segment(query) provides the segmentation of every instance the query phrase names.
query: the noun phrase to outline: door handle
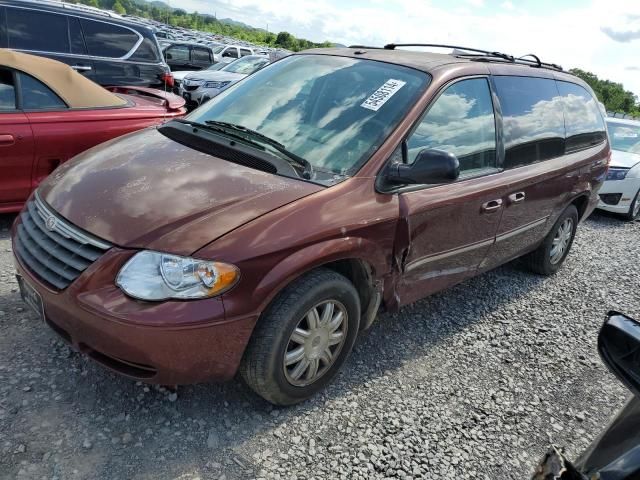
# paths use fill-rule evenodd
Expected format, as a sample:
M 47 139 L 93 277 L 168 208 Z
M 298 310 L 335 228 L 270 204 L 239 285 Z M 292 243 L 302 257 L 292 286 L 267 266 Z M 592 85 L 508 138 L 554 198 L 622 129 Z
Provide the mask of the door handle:
M 515 204 L 523 202 L 525 200 L 526 196 L 524 192 L 517 192 L 508 196 L 510 203 Z
M 482 210 L 485 212 L 490 213 L 494 212 L 498 210 L 502 207 L 503 202 L 502 199 L 497 199 L 484 203 L 482 206 Z
M 78 72 L 85 71 L 91 71 L 93 67 L 81 65 L 75 65 L 71 67 L 71 68 Z
M 10 146 L 15 144 L 15 139 L 13 135 L 11 134 L 0 134 L 0 146 Z

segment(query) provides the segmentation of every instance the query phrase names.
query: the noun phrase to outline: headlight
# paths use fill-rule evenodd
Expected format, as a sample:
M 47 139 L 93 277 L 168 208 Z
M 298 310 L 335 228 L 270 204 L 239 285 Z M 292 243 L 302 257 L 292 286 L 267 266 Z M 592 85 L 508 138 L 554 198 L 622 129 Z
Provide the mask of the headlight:
M 240 277 L 239 271 L 235 266 L 219 262 L 203 260 L 151 251 L 142 251 L 133 256 L 122 268 L 118 274 L 116 283 L 124 292 L 133 297 L 144 300 L 189 299 L 197 299 L 210 297 L 221 294 L 236 284 Z
M 606 180 L 621 180 L 625 179 L 629 171 L 629 169 L 625 168 L 614 168 L 610 167 L 607 176 Z
M 208 81 L 210 82 L 205 82 L 203 85 L 204 88 L 221 89 L 225 87 L 231 83 L 230 81 Z

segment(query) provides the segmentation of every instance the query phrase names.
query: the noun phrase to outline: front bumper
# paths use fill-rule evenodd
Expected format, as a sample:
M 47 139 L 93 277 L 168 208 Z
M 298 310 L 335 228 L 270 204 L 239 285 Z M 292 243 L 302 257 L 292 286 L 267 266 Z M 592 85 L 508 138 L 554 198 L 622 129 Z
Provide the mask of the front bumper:
M 615 213 L 625 214 L 629 212 L 632 203 L 640 188 L 640 178 L 628 178 L 623 180 L 613 180 L 605 181 L 599 192 L 599 196 L 605 195 L 612 196 L 616 194 L 620 194 L 620 199 L 617 203 L 613 205 L 605 203 L 600 196 L 597 208 Z
M 223 301 L 220 297 L 193 301 L 142 302 L 126 297 L 113 282 L 120 268 L 134 252 L 112 248 L 93 264 L 67 288 L 61 291 L 53 290 L 38 279 L 15 257 L 16 272 L 40 294 L 44 308 L 45 322 L 73 348 L 112 370 L 128 377 L 150 383 L 171 385 L 228 380 L 234 376 L 257 318 L 252 316 L 228 320 L 225 315 Z

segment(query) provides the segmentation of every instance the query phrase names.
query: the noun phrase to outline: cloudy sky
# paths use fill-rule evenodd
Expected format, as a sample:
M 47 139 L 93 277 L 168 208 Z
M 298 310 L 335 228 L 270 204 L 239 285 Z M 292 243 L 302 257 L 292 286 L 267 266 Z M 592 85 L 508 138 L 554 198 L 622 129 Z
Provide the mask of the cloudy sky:
M 365 0 L 170 0 L 171 6 L 202 13 L 214 13 L 220 18 L 231 18 L 276 32 L 284 30 L 314 41 L 330 40 L 347 45 L 352 44 L 382 45 L 389 42 L 447 43 L 500 51 L 519 56 L 528 53 L 536 53 L 545 61 L 561 64 L 565 69 L 577 67 L 594 72 L 599 76 L 623 83 L 625 87 L 640 96 L 640 0 Z

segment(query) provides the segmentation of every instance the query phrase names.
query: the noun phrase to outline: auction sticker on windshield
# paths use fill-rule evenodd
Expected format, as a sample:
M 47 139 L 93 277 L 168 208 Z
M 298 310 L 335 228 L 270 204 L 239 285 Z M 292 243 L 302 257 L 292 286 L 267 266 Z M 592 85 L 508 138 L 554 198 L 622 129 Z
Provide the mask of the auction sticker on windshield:
M 376 111 L 383 105 L 407 83 L 403 81 L 394 79 L 389 79 L 368 98 L 361 105 L 361 107 Z

